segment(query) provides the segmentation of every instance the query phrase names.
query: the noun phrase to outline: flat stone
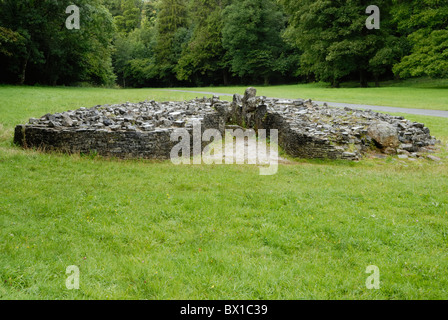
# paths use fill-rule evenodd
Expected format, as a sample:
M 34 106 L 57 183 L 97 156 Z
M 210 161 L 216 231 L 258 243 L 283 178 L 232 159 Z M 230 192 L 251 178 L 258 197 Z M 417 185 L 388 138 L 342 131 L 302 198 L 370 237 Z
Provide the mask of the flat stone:
M 152 124 L 145 124 L 141 126 L 141 129 L 144 131 L 151 131 L 155 129 L 155 126 Z
M 171 116 L 174 120 L 178 120 L 182 115 L 182 113 L 180 112 L 173 112 L 168 115 Z
M 186 122 L 184 121 L 174 121 L 174 123 L 173 123 L 175 127 L 185 127 Z
M 438 157 L 431 155 L 426 155 L 426 158 L 433 161 L 438 162 L 440 162 L 442 159 Z
M 343 158 L 357 158 L 357 155 L 354 153 L 348 152 L 344 152 L 342 155 Z
M 401 149 L 409 151 L 410 150 L 414 148 L 413 144 L 402 144 L 398 147 Z
M 122 129 L 121 128 L 121 126 L 119 125 L 113 125 L 109 126 L 110 129 L 114 131 Z
M 48 123 L 48 127 L 52 128 L 57 127 L 61 126 L 59 124 L 59 123 L 56 122 L 52 120 L 51 119 Z
M 400 149 L 397 149 L 397 153 L 400 155 L 405 155 L 409 156 L 410 153 L 408 151 Z

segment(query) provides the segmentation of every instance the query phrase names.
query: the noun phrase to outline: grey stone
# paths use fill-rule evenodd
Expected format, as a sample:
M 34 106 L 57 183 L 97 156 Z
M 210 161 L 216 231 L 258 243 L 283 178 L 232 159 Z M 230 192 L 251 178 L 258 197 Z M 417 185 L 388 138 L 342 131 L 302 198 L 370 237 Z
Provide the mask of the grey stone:
M 25 126 L 20 125 L 16 127 L 14 142 L 29 147 L 42 147 L 46 150 L 60 150 L 72 153 L 77 152 L 89 152 L 88 148 L 97 150 L 100 155 L 127 158 L 147 158 L 168 159 L 173 145 L 169 138 L 171 132 L 182 126 L 191 131 L 194 121 L 200 122 L 202 129 L 217 129 L 224 134 L 225 128 L 277 129 L 279 134 L 279 145 L 291 156 L 305 158 L 321 158 L 359 160 L 363 155 L 376 150 L 371 146 L 374 140 L 384 153 L 397 154 L 397 147 L 402 155 L 408 155 L 408 151 L 415 153 L 415 157 L 425 155 L 424 151 L 435 152 L 431 147 L 437 140 L 429 134 L 429 129 L 419 124 L 414 124 L 401 118 L 369 111 L 350 109 L 346 110 L 327 106 L 318 106 L 311 100 L 270 99 L 263 97 L 256 97 L 256 89 L 248 88 L 243 96 L 235 94 L 232 102 L 221 101 L 216 97 L 211 99 L 203 98 L 182 102 L 146 102 L 99 106 L 88 109 L 84 108 L 60 114 L 48 114 L 38 119 L 30 119 L 29 124 Z
M 368 135 L 382 148 L 397 148 L 400 144 L 398 137 L 397 128 L 392 125 L 392 124 L 384 122 L 377 122 L 370 125 L 368 129 Z
M 357 154 L 349 152 L 343 152 L 342 154 L 342 158 L 347 159 L 358 159 L 358 158 Z
M 255 98 L 257 90 L 255 89 L 256 88 L 250 87 L 246 89 L 242 100 L 243 103 L 247 102 L 250 98 Z
M 233 97 L 233 103 L 241 105 L 242 103 L 242 96 L 238 94 L 234 94 Z
M 186 122 L 184 121 L 176 121 L 173 123 L 175 127 L 185 127 Z
M 151 131 L 155 129 L 155 126 L 151 124 L 146 124 L 142 126 L 142 130 L 147 131 Z
M 256 97 L 251 97 L 244 101 L 243 99 L 243 111 L 246 112 L 252 112 L 256 110 L 259 104 Z
M 173 124 L 173 122 L 169 120 L 166 119 L 162 121 L 164 127 L 171 127 Z
M 173 120 L 177 120 L 181 118 L 182 116 L 182 112 L 173 112 L 168 115 L 171 116 Z
M 114 131 L 120 130 L 121 128 L 121 126 L 119 125 L 113 125 L 109 126 L 110 129 Z
M 60 126 L 58 125 L 60 124 L 56 122 L 52 120 L 51 119 L 48 123 L 48 127 L 52 128 Z
M 433 161 L 438 162 L 442 161 L 441 160 L 441 158 L 431 155 L 426 155 L 426 158 Z
M 397 149 L 397 153 L 400 155 L 409 155 L 410 153 L 408 151 L 400 149 Z
M 401 149 L 409 151 L 412 151 L 413 147 L 414 148 L 413 144 L 402 144 L 398 147 Z
M 103 120 L 103 124 L 106 126 L 111 126 L 115 123 L 113 121 L 107 118 Z
M 62 114 L 62 123 L 61 121 L 62 126 L 69 127 L 73 126 L 73 120 L 66 114 Z

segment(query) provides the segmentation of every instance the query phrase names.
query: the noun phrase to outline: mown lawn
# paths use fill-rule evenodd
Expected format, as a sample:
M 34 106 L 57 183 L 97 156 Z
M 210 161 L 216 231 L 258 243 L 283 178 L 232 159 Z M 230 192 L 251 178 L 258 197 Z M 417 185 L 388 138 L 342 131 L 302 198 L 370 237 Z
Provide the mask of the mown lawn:
M 337 161 L 298 160 L 292 165 L 282 165 L 275 176 L 260 176 L 256 166 L 175 166 L 169 162 L 108 160 L 96 157 L 40 153 L 32 150 L 24 150 L 12 145 L 13 127 L 31 117 L 38 117 L 46 113 L 99 104 L 150 99 L 164 100 L 192 98 L 196 94 L 170 93 L 154 89 L 124 90 L 64 88 L 0 87 L 0 299 L 448 299 L 448 174 L 447 165 L 448 119 L 411 116 L 407 118 L 425 122 L 442 141 L 441 162 L 369 159 L 356 163 Z M 366 289 L 366 267 L 374 264 L 380 268 L 381 290 Z M 66 267 L 76 265 L 80 270 L 80 290 L 66 289 Z
M 286 98 L 295 99 L 299 98 L 310 99 L 317 101 L 321 101 L 347 103 L 408 108 L 443 110 L 448 110 L 448 80 L 439 80 L 417 79 L 419 80 L 395 81 L 383 82 L 380 87 L 374 87 L 374 83 L 368 88 L 358 88 L 358 84 L 350 83 L 343 84 L 342 87 L 337 89 L 329 87 L 329 84 L 325 83 L 290 85 L 268 86 L 257 86 L 258 94 L 270 97 Z M 244 92 L 245 86 L 237 86 L 235 87 L 217 87 L 195 88 L 175 88 L 183 90 L 205 91 L 231 94 Z

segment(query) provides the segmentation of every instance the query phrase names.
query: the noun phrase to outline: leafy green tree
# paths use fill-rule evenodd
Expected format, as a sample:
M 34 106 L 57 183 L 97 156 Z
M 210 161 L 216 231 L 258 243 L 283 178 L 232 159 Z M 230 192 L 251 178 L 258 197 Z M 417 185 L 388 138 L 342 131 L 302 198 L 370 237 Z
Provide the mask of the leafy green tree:
M 13 56 L 14 52 L 17 52 L 24 44 L 25 40 L 21 35 L 20 33 L 13 31 L 10 29 L 2 27 L 0 27 L 0 54 L 10 57 Z
M 183 50 L 176 69 L 177 73 L 177 78 L 180 80 L 195 81 L 196 85 L 202 84 L 200 78 L 205 77 L 211 82 L 216 81 L 216 75 L 221 75 L 223 84 L 228 84 L 228 72 L 225 59 L 225 50 L 222 44 L 222 32 L 223 22 L 222 15 L 223 9 L 230 1 L 212 0 L 192 0 L 190 4 L 190 14 L 194 17 L 193 26 L 193 34 L 190 40 Z
M 100 84 L 113 83 L 114 77 L 111 61 L 111 42 L 114 31 L 113 21 L 108 10 L 97 0 L 89 1 L 85 0 L 73 1 L 65 0 L 61 1 L 4 0 L 0 2 L 0 25 L 20 35 L 20 45 L 16 46 L 12 56 L 2 58 L 2 64 L 6 65 L 5 72 L 8 81 L 21 83 L 30 82 L 36 82 L 50 84 L 68 84 L 79 81 L 87 81 Z M 80 7 L 81 30 L 68 30 L 65 26 L 65 22 L 68 16 L 65 11 L 67 7 L 74 3 Z
M 269 81 L 269 77 L 280 71 L 284 62 L 281 58 L 285 45 L 280 33 L 284 30 L 286 23 L 286 19 L 280 7 L 273 0 L 243 0 L 235 2 L 224 10 L 224 24 L 222 34 L 223 47 L 227 50 L 227 57 L 230 62 L 230 68 L 233 73 L 240 77 L 249 77 L 253 79 L 262 78 L 266 85 Z
M 362 86 L 367 86 L 367 78 L 369 73 L 375 73 L 376 77 L 384 71 L 383 66 L 391 66 L 396 56 L 397 40 L 390 31 L 391 26 L 390 19 L 390 2 L 383 0 L 375 1 L 381 10 L 381 28 L 377 30 L 368 30 L 366 26 L 367 16 L 365 12 L 371 1 L 345 0 L 281 0 L 290 16 L 289 27 L 286 33 L 287 39 L 302 51 L 300 67 L 300 73 L 306 75 L 312 74 L 319 80 L 331 82 L 333 86 L 337 87 L 343 77 L 353 74 L 358 74 Z M 383 50 L 386 46 L 392 50 Z
M 158 0 L 148 0 L 144 2 L 142 12 L 142 24 L 147 23 L 154 26 L 158 15 Z
M 407 38 L 410 49 L 393 69 L 395 73 L 404 78 L 411 77 L 425 76 L 436 77 L 448 77 L 448 2 L 436 0 L 422 0 L 418 1 L 402 0 L 396 2 L 395 18 L 398 24 L 399 31 Z
M 179 51 L 181 51 L 182 41 L 182 37 L 181 36 L 186 34 L 185 29 L 187 26 L 187 7 L 184 0 L 161 0 L 159 4 L 159 12 L 156 25 L 156 35 L 155 58 L 158 70 L 159 78 L 163 80 L 168 84 L 174 83 L 176 79 L 175 74 L 175 69 L 179 56 Z M 189 39 L 183 39 L 185 42 Z
M 116 46 L 113 58 L 115 70 L 116 71 L 119 83 L 124 87 L 128 86 L 141 87 L 147 85 L 153 85 L 157 74 L 154 51 L 154 36 L 155 30 L 151 25 L 145 24 L 140 28 L 136 29 L 132 32 L 126 35 L 122 35 L 118 36 L 115 42 L 115 46 Z
M 122 15 L 122 0 L 102 0 L 102 4 L 107 8 L 113 17 L 115 17 L 119 15 Z
M 40 34 L 35 31 L 44 27 L 46 21 L 42 18 L 41 8 L 27 1 L 22 1 L 4 0 L 0 2 L 0 25 L 4 27 L 4 30 L 8 30 L 21 39 L 20 45 L 16 46 L 14 51 L 9 54 L 7 58 L 1 61 L 6 65 L 3 76 L 10 76 L 12 82 L 17 82 L 21 84 L 25 83 L 27 70 L 30 63 L 37 64 L 42 64 L 44 61 L 44 54 L 38 43 L 34 42 L 34 38 L 39 38 Z
M 115 23 L 119 32 L 128 33 L 139 27 L 141 22 L 141 18 L 143 6 L 143 2 L 140 0 L 121 0 L 121 10 L 120 14 L 114 17 Z
M 84 4 L 79 7 L 84 10 L 84 15 L 81 14 L 81 24 L 85 26 L 80 29 L 81 36 L 79 37 L 72 33 L 71 43 L 81 40 L 81 44 L 79 49 L 82 54 L 83 59 L 80 58 L 81 66 L 85 66 L 85 81 L 110 85 L 114 83 L 116 77 L 113 72 L 112 63 L 112 56 L 113 48 L 112 41 L 116 31 L 111 14 L 105 7 L 94 1 L 89 0 Z

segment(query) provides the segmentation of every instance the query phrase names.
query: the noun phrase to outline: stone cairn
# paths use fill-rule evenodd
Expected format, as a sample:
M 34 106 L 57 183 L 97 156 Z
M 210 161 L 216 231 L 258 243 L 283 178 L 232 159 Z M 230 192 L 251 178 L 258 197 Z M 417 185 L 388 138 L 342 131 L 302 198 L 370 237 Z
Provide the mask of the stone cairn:
M 181 102 L 160 102 L 152 101 L 98 106 L 53 114 L 47 114 L 40 118 L 31 118 L 27 125 L 18 125 L 15 130 L 14 142 L 22 147 L 71 153 L 94 153 L 102 156 L 124 158 L 169 159 L 171 150 L 177 143 L 170 140 L 171 133 L 178 128 L 184 128 L 192 134 L 194 121 L 200 121 L 202 132 L 208 129 L 217 129 L 224 135 L 226 128 L 248 128 L 257 129 L 278 130 L 279 144 L 290 156 L 302 158 L 319 158 L 357 160 L 370 153 L 397 154 L 418 157 L 433 150 L 438 142 L 424 124 L 412 122 L 400 117 L 363 110 L 335 108 L 326 105 L 320 106 L 310 100 L 297 99 L 293 100 L 258 97 L 254 88 L 248 88 L 243 96 L 235 94 L 232 102 L 222 101 L 218 97 L 197 99 Z

